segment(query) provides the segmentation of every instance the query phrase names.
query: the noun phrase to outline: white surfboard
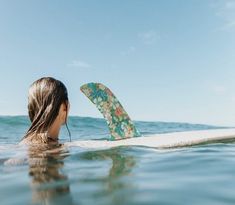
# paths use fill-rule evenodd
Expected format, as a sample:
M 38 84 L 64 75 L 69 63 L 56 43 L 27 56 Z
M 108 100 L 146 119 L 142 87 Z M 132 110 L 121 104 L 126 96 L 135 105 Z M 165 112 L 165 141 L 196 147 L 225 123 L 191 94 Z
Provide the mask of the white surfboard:
M 233 141 L 233 139 L 235 143 L 235 128 L 230 128 L 226 129 L 215 129 L 207 130 L 191 131 L 179 132 L 160 134 L 153 135 L 149 135 L 125 139 L 113 141 L 107 140 L 96 140 L 76 141 L 69 143 L 65 144 L 70 147 L 76 146 L 84 148 L 93 149 L 104 149 L 122 146 L 141 146 L 161 149 L 172 148 L 176 148 L 197 145 L 202 144 L 213 143 Z

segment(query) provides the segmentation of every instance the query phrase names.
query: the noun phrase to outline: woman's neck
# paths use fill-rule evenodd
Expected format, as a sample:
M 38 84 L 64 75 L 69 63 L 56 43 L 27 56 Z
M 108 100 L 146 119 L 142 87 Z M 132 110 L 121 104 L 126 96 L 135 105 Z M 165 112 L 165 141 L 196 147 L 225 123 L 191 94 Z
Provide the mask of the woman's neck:
M 60 128 L 56 129 L 57 128 L 51 128 L 51 130 L 50 128 L 48 133 L 50 138 L 56 140 L 58 139 Z
M 48 131 L 49 137 L 54 140 L 58 140 L 59 133 L 60 131 L 60 127 L 61 127 L 60 123 L 56 122 L 58 121 L 56 119 L 53 124 L 51 126 Z

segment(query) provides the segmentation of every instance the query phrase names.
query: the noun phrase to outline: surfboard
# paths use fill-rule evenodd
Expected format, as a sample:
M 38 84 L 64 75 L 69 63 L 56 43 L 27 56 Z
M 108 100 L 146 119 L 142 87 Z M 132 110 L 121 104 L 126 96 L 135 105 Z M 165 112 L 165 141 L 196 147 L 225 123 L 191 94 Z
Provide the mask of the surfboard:
M 68 144 L 68 146 L 77 146 L 87 148 L 110 148 L 120 146 L 140 146 L 158 148 L 173 148 L 197 145 L 200 144 L 222 142 L 235 141 L 235 128 L 219 129 L 202 130 L 179 132 L 142 136 L 135 126 L 133 122 L 121 104 L 116 97 L 109 88 L 104 85 L 100 83 L 88 83 L 81 86 L 81 90 L 96 106 L 103 115 L 106 120 L 108 126 L 110 131 L 111 136 L 109 140 L 95 140 L 79 141 L 73 142 Z
M 67 143 L 68 146 L 76 146 L 84 148 L 95 149 L 105 149 L 122 146 L 136 146 L 156 148 L 160 149 L 177 148 L 198 145 L 213 143 L 220 143 L 235 142 L 235 128 L 229 128 L 227 129 L 219 129 L 203 130 L 191 131 L 179 132 L 159 134 L 149 135 L 144 136 L 113 141 L 107 140 L 93 140 L 79 141 L 75 141 L 71 143 Z

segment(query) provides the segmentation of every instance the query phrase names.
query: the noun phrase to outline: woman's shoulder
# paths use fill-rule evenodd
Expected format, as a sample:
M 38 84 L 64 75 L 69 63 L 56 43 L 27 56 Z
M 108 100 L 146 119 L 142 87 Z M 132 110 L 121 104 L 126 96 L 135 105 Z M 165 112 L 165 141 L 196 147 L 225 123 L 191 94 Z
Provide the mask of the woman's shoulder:
M 51 138 L 48 138 L 44 133 L 42 134 L 38 134 L 30 135 L 26 137 L 23 138 L 19 143 L 19 145 L 23 145 L 36 146 L 59 146 L 57 145 L 61 146 L 61 145 L 58 140 L 51 140 Z
M 26 136 L 19 142 L 19 144 L 26 145 L 42 144 L 46 144 L 47 141 L 46 138 L 44 134 L 34 134 Z

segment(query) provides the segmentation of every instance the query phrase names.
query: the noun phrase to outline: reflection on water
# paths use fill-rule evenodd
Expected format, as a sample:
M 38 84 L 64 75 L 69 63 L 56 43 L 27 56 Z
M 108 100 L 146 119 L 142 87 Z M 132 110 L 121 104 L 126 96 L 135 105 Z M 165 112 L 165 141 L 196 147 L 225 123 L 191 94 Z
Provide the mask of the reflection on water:
M 41 147 L 40 148 L 30 147 L 28 156 L 29 166 L 29 174 L 31 178 L 32 204 L 80 204 L 85 195 L 82 196 L 76 195 L 75 201 L 72 196 L 71 184 L 72 180 L 68 178 L 64 170 L 63 171 L 65 158 L 69 156 L 69 153 L 64 149 L 60 147 L 56 147 Z M 87 195 L 91 197 L 90 199 L 94 201 L 94 198 L 105 198 L 112 204 L 128 203 L 130 196 L 125 195 L 125 190 L 130 190 L 133 185 L 130 181 L 126 180 L 124 177 L 130 175 L 132 170 L 136 163 L 134 157 L 127 154 L 120 149 L 116 148 L 115 149 L 99 151 L 90 151 L 79 153 L 79 160 L 74 160 L 74 163 L 78 163 L 82 161 L 88 164 L 96 163 L 97 161 L 102 161 L 106 164 L 110 164 L 108 171 L 101 167 L 102 172 L 102 177 L 95 176 L 96 169 L 88 170 L 95 173 L 88 178 L 83 175 L 80 176 L 75 185 L 75 190 L 87 189 L 87 185 L 95 186 L 99 186 L 99 189 L 94 191 L 92 188 Z M 79 175 L 79 169 L 77 171 Z
M 107 177 L 112 179 L 120 176 L 129 174 L 131 172 L 131 168 L 135 165 L 135 161 L 133 156 L 126 155 L 119 149 L 121 148 L 113 148 L 113 149 L 97 151 L 92 151 L 83 153 L 81 156 L 82 159 L 89 160 L 104 160 L 111 159 L 112 161 L 112 165 L 109 171 L 109 173 Z
M 131 176 L 132 171 L 136 164 L 135 158 L 129 154 L 125 153 L 123 149 L 117 148 L 113 148 L 113 149 L 98 151 L 84 152 L 79 158 L 83 160 L 93 161 L 97 162 L 97 160 L 106 162 L 107 163 L 111 161 L 111 164 L 109 169 L 103 174 L 102 177 L 92 176 L 88 179 L 81 179 L 81 183 L 84 184 L 90 183 L 94 185 L 97 184 L 99 185 L 99 190 L 95 190 L 91 195 L 91 196 L 101 200 L 105 201 L 105 204 L 128 204 L 131 198 L 130 195 L 130 191 L 135 188 L 133 182 L 129 178 L 130 174 Z
M 63 160 L 67 155 L 66 151 L 62 148 L 58 146 L 42 147 L 33 147 L 33 146 L 29 148 L 28 158 L 29 166 L 29 174 L 31 177 L 32 199 L 32 204 L 73 204 L 72 198 L 70 194 L 70 190 L 68 181 L 68 177 L 62 171 L 64 164 Z

